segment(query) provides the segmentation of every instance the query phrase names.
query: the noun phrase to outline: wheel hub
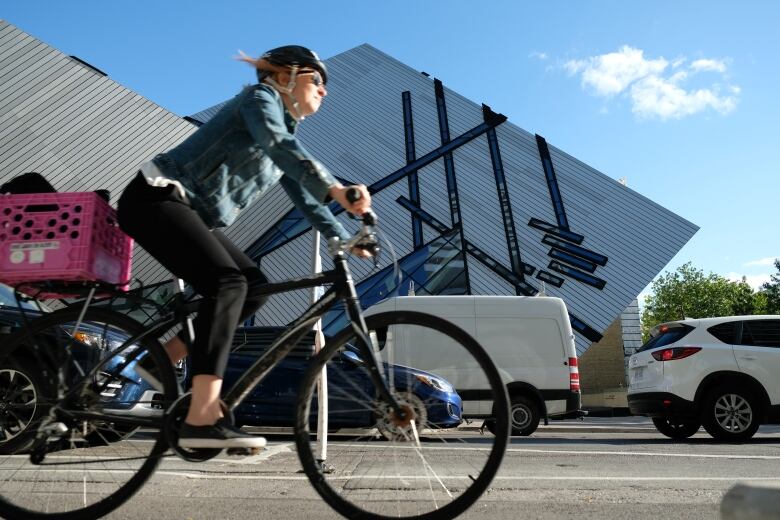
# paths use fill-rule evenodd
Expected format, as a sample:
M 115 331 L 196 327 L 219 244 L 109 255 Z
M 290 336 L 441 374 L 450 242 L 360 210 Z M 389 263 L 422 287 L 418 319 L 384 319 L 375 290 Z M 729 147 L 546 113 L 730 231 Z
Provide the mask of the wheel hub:
M 414 394 L 406 392 L 399 392 L 395 396 L 399 406 L 399 410 L 390 410 L 389 406 L 383 402 L 376 403 L 376 425 L 382 435 L 389 439 L 402 442 L 406 442 L 413 439 L 412 420 L 415 424 L 415 429 L 419 432 L 424 428 L 427 421 L 427 416 L 424 403 Z M 403 419 L 399 411 L 403 413 Z
M 415 411 L 410 404 L 404 404 L 399 407 L 403 412 L 405 418 L 401 418 L 400 414 L 396 411 L 390 412 L 389 423 L 398 428 L 407 428 L 416 417 Z
M 740 433 L 748 428 L 752 420 L 752 410 L 748 402 L 740 396 L 735 394 L 729 394 L 721 397 L 715 404 L 715 415 L 721 427 L 728 431 L 735 433 Z
M 513 427 L 520 429 L 524 428 L 528 423 L 530 419 L 529 413 L 525 408 L 517 406 L 513 406 L 512 409 L 512 419 Z

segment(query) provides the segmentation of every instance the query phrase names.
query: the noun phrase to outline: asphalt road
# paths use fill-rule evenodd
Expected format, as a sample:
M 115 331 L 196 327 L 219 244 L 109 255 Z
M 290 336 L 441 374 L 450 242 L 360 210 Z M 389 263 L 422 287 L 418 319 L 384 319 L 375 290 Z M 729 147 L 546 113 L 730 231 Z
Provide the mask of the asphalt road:
M 461 518 L 498 519 L 534 518 L 663 519 L 717 519 L 721 497 L 736 483 L 745 481 L 780 483 L 780 427 L 762 427 L 752 442 L 740 445 L 718 444 L 702 431 L 686 442 L 675 443 L 658 434 L 647 420 L 636 418 L 594 419 L 556 423 L 541 428 L 531 437 L 513 439 L 498 476 L 487 494 Z M 268 435 L 269 447 L 260 455 L 244 458 L 219 457 L 205 463 L 188 463 L 177 458 L 165 458 L 155 475 L 134 498 L 108 517 L 114 519 L 282 519 L 286 520 L 340 518 L 323 503 L 302 474 L 291 436 L 281 433 Z M 472 442 L 453 447 L 450 457 L 453 467 L 468 462 L 470 453 L 480 444 L 480 433 L 475 430 L 468 434 Z M 331 441 L 334 447 L 350 440 L 336 436 Z

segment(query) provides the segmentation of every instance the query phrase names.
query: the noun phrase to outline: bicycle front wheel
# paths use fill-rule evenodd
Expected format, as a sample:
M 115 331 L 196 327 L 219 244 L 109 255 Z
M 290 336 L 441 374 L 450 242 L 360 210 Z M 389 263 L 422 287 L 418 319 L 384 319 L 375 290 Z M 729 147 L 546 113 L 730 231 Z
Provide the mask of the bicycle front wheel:
M 132 343 L 128 341 L 145 330 L 137 322 L 123 315 L 103 309 L 91 309 L 80 319 L 80 308 L 67 308 L 33 320 L 29 327 L 0 338 L 0 517 L 15 519 L 57 518 L 62 519 L 96 518 L 116 509 L 148 479 L 168 447 L 161 429 L 164 411 L 177 395 L 174 371 L 160 344 L 152 338 Z M 145 368 L 149 382 L 136 371 L 139 363 Z
M 373 349 L 381 360 L 379 372 L 405 413 L 402 417 L 379 397 L 353 330 L 349 327 L 326 341 L 324 348 L 313 360 L 302 381 L 296 417 L 296 443 L 303 469 L 318 492 L 329 505 L 348 518 L 453 518 L 473 504 L 487 488 L 498 470 L 508 442 L 509 429 L 507 393 L 496 368 L 482 347 L 464 331 L 446 320 L 421 313 L 396 311 L 366 317 Z M 495 436 L 483 436 L 477 427 L 490 415 L 495 415 Z M 326 444 L 317 439 L 318 427 L 323 431 L 341 429 L 338 435 L 330 434 Z M 320 398 L 327 407 L 327 426 L 319 420 Z M 317 388 L 323 372 L 326 378 L 327 397 Z M 475 419 L 467 423 L 464 416 Z

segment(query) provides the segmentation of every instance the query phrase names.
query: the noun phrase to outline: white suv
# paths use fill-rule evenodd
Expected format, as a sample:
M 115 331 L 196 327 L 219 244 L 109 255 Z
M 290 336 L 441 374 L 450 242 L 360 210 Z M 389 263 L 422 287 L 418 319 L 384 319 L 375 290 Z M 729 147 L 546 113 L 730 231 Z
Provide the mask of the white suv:
M 632 414 L 650 416 L 659 431 L 670 438 L 681 439 L 690 437 L 702 426 L 715 439 L 727 441 L 743 441 L 752 437 L 761 423 L 780 423 L 780 315 L 757 315 L 691 319 L 661 324 L 652 331 L 650 340 L 629 359 L 628 403 Z

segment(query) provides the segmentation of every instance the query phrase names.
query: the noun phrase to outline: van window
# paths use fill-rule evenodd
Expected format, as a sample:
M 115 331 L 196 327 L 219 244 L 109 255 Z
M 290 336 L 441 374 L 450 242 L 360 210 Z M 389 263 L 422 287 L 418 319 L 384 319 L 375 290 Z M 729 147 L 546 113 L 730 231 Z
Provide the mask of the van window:
M 652 332 L 653 336 L 641 348 L 636 351 L 639 352 L 661 347 L 678 341 L 684 337 L 695 328 L 685 324 L 675 323 L 677 324 L 663 325 L 659 326 Z
M 728 344 L 732 344 L 736 343 L 736 334 L 739 322 L 737 321 L 732 321 L 715 325 L 707 329 L 710 334 L 722 342 Z
M 750 320 L 743 322 L 743 326 L 742 337 L 740 343 L 742 345 L 756 346 L 775 347 L 780 348 L 780 320 Z

